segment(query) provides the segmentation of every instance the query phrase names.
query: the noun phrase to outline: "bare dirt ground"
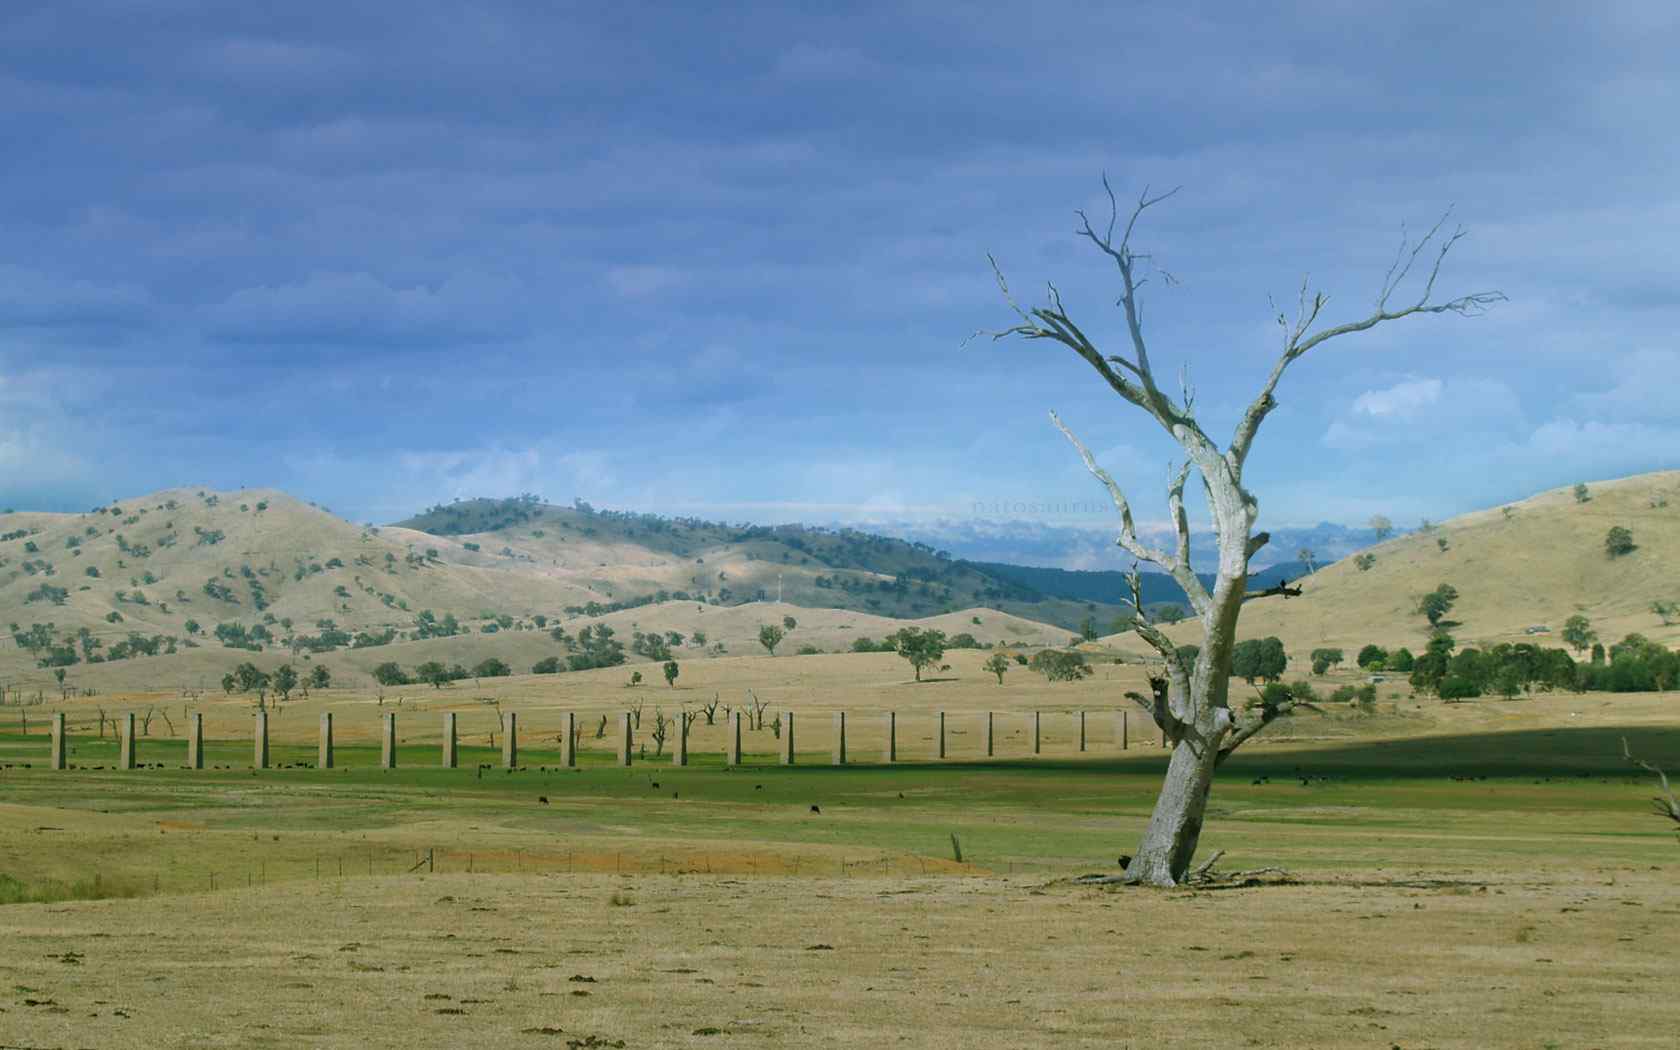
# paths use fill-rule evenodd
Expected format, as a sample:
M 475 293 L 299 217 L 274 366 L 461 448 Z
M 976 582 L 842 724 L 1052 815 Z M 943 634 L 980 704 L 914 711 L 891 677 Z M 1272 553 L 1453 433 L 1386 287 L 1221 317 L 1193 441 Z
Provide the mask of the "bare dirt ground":
M 1382 880 L 1343 878 L 1322 883 L 1166 893 L 1090 888 L 1040 879 L 989 877 L 815 879 L 583 875 L 366 878 L 134 901 L 11 906 L 0 932 L 6 991 L 0 995 L 0 1043 L 26 1047 L 815 1046 L 1039 1047 L 1670 1047 L 1680 1011 L 1668 987 L 1680 893 L 1670 874 L 1559 863 L 1554 869 L 1523 879 L 1401 873 Z

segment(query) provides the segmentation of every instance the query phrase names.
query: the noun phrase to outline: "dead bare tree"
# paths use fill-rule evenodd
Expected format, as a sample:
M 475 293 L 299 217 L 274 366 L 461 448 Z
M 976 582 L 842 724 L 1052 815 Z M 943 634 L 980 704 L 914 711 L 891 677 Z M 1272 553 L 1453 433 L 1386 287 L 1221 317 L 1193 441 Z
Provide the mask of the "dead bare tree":
M 172 721 L 165 708 L 159 707 L 158 712 L 164 719 L 170 735 L 173 738 L 176 734 Z
M 747 690 L 750 699 L 752 723 L 752 728 L 761 731 L 764 727 L 764 713 L 768 706 L 768 701 L 761 701 L 751 689 Z
M 682 720 L 682 728 L 685 734 L 691 729 L 695 721 L 699 717 L 699 712 L 695 711 L 691 711 L 684 707 L 679 711 L 679 716 Z
M 713 700 L 703 706 L 702 710 L 705 716 L 707 725 L 715 725 L 715 716 L 721 703 L 720 697 L 715 693 Z
M 656 708 L 654 727 L 650 735 L 656 745 L 655 757 L 661 756 L 671 723 L 671 720 L 664 716 L 661 709 Z
M 1626 738 L 1622 739 L 1624 758 L 1655 776 L 1658 781 L 1661 794 L 1652 798 L 1654 812 L 1676 824 L 1676 833 L 1680 836 L 1680 802 L 1671 786 L 1666 774 L 1660 767 L 1637 758 L 1631 754 Z
M 142 736 L 150 736 L 150 725 L 155 712 L 155 707 L 149 706 L 142 719 Z
M 1203 631 L 1199 654 L 1192 665 L 1180 657 L 1172 641 L 1144 618 L 1135 561 L 1131 575 L 1132 629 L 1158 653 L 1165 667 L 1150 697 L 1127 695 L 1151 714 L 1174 748 L 1154 810 L 1134 860 L 1116 881 L 1161 886 L 1180 885 L 1191 871 L 1215 770 L 1239 747 L 1293 707 L 1290 702 L 1254 704 L 1242 715 L 1233 714 L 1228 703 L 1228 669 L 1242 603 L 1263 596 L 1300 594 L 1300 587 L 1280 586 L 1252 593 L 1247 590 L 1248 561 L 1269 539 L 1267 532 L 1252 533 L 1260 505 L 1243 484 L 1244 465 L 1263 420 L 1277 407 L 1276 388 L 1288 366 L 1324 342 L 1414 314 L 1474 314 L 1505 297 L 1499 292 L 1476 293 L 1439 304 L 1430 301 L 1441 263 L 1463 230 L 1441 241 L 1420 296 L 1410 305 L 1391 309 L 1388 301 L 1445 222 L 1446 215 L 1414 246 L 1405 235 L 1379 291 L 1374 310 L 1361 320 L 1312 331 L 1327 300 L 1322 292 L 1309 296 L 1303 280 L 1293 323 L 1280 312 L 1276 320 L 1283 332 L 1281 353 L 1238 422 L 1228 445 L 1222 449 L 1195 418 L 1194 390 L 1182 370 L 1178 397 L 1161 390 L 1144 336 L 1138 268 L 1154 261 L 1131 247 L 1133 231 L 1143 212 L 1177 193 L 1141 194 L 1116 244 L 1117 201 L 1104 176 L 1112 212 L 1105 231 L 1096 230 L 1082 210 L 1077 235 L 1086 238 L 1118 267 L 1120 296 L 1132 354 L 1104 354 L 1070 317 L 1054 284 L 1049 285 L 1046 305 L 1027 311 L 1017 305 L 995 260 L 988 256 L 1004 298 L 1021 322 L 1007 329 L 979 334 L 1053 340 L 1067 346 L 1085 360 L 1120 398 L 1145 412 L 1182 448 L 1186 459 L 1168 474 L 1167 503 L 1177 540 L 1173 549 L 1156 546 L 1139 535 L 1123 489 L 1054 412 L 1050 418 L 1074 446 L 1090 473 L 1105 486 L 1121 520 L 1117 545 L 1139 560 L 1164 568 L 1184 592 Z M 1219 551 L 1216 579 L 1210 591 L 1192 569 L 1184 489 L 1193 468 L 1201 477 Z M 1168 284 L 1176 279 L 1156 266 Z
M 628 710 L 632 717 L 633 725 L 636 730 L 640 729 L 641 718 L 645 705 L 645 700 L 641 699 L 637 699 L 634 703 L 628 705 Z

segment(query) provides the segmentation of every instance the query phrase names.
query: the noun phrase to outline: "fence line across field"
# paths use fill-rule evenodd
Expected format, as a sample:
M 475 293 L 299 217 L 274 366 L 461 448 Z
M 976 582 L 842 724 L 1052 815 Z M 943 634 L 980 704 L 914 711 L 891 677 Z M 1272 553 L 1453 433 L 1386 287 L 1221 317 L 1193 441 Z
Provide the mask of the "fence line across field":
M 896 710 L 854 717 L 845 711 L 833 711 L 829 752 L 831 765 L 842 766 L 859 762 L 848 749 L 849 729 L 869 724 L 883 732 L 879 753 L 862 760 L 891 764 L 906 760 L 899 746 L 900 721 Z M 629 711 L 620 714 L 613 744 L 617 766 L 626 767 L 642 760 L 678 766 L 689 765 L 691 718 L 680 715 L 666 726 L 675 735 L 669 752 L 660 738 L 655 756 L 647 757 L 645 739 L 638 744 L 637 718 Z M 746 765 L 749 754 L 743 750 L 743 728 L 753 728 L 751 715 L 735 709 L 724 718 L 725 743 L 722 751 L 726 766 Z M 398 713 L 386 710 L 379 718 L 380 769 L 396 769 L 399 755 Z M 117 725 L 118 769 L 136 769 L 135 714 L 125 711 L 111 720 Z M 787 710 L 780 712 L 772 731 L 777 735 L 776 759 L 783 765 L 795 765 L 800 758 L 794 742 L 795 711 Z M 501 768 L 519 768 L 519 717 L 514 711 L 501 715 Z M 574 711 L 562 713 L 563 730 L 558 736 L 561 766 L 577 767 L 581 729 Z M 185 768 L 204 769 L 203 714 L 194 711 L 186 722 Z M 50 769 L 68 769 L 69 741 L 64 712 L 50 716 Z M 948 740 L 963 717 L 932 711 L 934 762 L 954 757 Z M 269 712 L 258 710 L 253 721 L 252 769 L 270 768 Z M 441 714 L 440 766 L 457 769 L 459 754 L 456 711 Z M 322 769 L 336 768 L 333 712 L 320 714 L 315 766 Z M 1066 717 L 1077 754 L 1091 753 L 1088 710 L 1052 713 L 1051 719 Z M 977 722 L 984 759 L 998 757 L 997 712 L 987 711 L 966 715 Z M 1043 755 L 1045 712 L 1034 711 L 1010 715 L 1025 719 L 1028 755 Z M 1115 725 L 1110 748 L 1123 751 L 1131 748 L 1130 710 L 1111 711 Z M 1163 732 L 1158 746 L 1167 746 Z

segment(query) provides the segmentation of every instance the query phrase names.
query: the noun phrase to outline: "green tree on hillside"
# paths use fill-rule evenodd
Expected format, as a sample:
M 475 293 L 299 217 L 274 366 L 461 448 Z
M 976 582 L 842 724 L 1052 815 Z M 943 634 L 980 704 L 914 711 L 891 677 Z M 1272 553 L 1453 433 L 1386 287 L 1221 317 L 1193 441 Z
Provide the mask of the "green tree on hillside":
M 784 615 L 782 623 L 784 631 L 791 632 L 797 628 L 797 621 L 792 615 Z
M 416 681 L 433 685 L 437 690 L 452 680 L 449 669 L 440 661 L 433 660 L 421 663 L 416 669 L 415 674 Z
M 1361 571 L 1368 571 L 1373 567 L 1376 562 L 1376 556 L 1369 552 L 1364 552 L 1357 555 L 1354 560 L 1356 567 Z
M 310 687 L 317 690 L 330 688 L 332 676 L 329 668 L 322 664 L 317 664 L 312 668 L 309 678 Z
M 761 625 L 758 635 L 759 641 L 768 651 L 773 657 L 775 648 L 785 637 L 783 629 L 774 625 Z
M 1323 676 L 1332 667 L 1343 661 L 1344 655 L 1342 649 L 1328 648 L 1320 648 L 1312 651 L 1311 656 L 1312 673 Z
M 1374 531 L 1377 542 L 1381 542 L 1393 535 L 1394 528 L 1391 520 L 1385 516 L 1378 514 L 1369 519 L 1368 526 Z
M 1237 643 L 1232 652 L 1232 666 L 1231 673 L 1243 678 L 1251 685 L 1258 679 L 1270 682 L 1279 680 L 1287 667 L 1287 657 L 1281 640 L 1274 636 L 1269 636 L 1263 639 L 1251 639 Z
M 499 658 L 489 657 L 474 666 L 473 675 L 478 678 L 491 677 L 502 677 L 511 675 L 511 668 Z
M 282 700 L 289 700 L 289 694 L 299 683 L 299 677 L 294 667 L 288 663 L 276 669 L 272 674 L 272 687 L 280 696 Z
M 1591 496 L 1588 487 L 1585 483 L 1577 483 L 1573 488 L 1573 494 L 1575 501 L 1579 504 L 1583 504 L 1591 500 Z
M 663 673 L 669 687 L 674 688 L 674 684 L 679 675 L 680 671 L 677 661 L 673 660 L 668 660 L 663 665 Z
M 1003 679 L 1010 666 L 1010 659 L 1003 652 L 994 652 L 986 661 L 983 666 L 986 671 L 996 675 L 999 685 L 1003 685 Z
M 389 661 L 379 664 L 373 671 L 373 677 L 378 684 L 388 686 L 408 684 L 410 680 L 398 663 Z
M 1435 590 L 1424 595 L 1419 601 L 1417 612 L 1425 616 L 1432 627 L 1439 626 L 1444 616 L 1451 611 L 1459 596 L 1455 588 L 1443 582 Z
M 1596 632 L 1592 629 L 1588 618 L 1581 614 L 1573 614 L 1565 621 L 1561 634 L 1562 639 L 1579 653 L 1588 649 L 1597 639 Z
M 1625 527 L 1617 525 L 1609 529 L 1604 542 L 1605 549 L 1608 557 L 1615 558 L 1630 553 L 1636 549 L 1631 531 Z
M 906 626 L 888 638 L 895 652 L 910 663 L 914 669 L 916 682 L 921 682 L 920 674 L 923 668 L 937 663 L 944 657 L 945 637 L 942 631 Z

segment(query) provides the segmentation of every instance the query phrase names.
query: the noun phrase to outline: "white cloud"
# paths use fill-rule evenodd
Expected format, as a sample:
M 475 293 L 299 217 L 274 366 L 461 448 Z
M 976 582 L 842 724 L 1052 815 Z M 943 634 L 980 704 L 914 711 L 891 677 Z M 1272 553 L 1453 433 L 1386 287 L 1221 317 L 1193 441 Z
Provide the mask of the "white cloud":
M 1326 430 L 1321 440 L 1329 447 L 1345 450 L 1363 449 L 1378 445 L 1424 441 L 1485 444 L 1489 439 L 1513 435 L 1525 425 L 1521 405 L 1514 391 L 1501 381 L 1472 378 L 1425 378 L 1404 380 L 1384 388 L 1368 390 L 1356 396 Z
M 1422 410 L 1438 402 L 1444 387 L 1443 380 L 1432 378 L 1403 381 L 1384 389 L 1366 391 L 1355 398 L 1351 408 L 1352 413 L 1378 419 L 1414 420 Z

